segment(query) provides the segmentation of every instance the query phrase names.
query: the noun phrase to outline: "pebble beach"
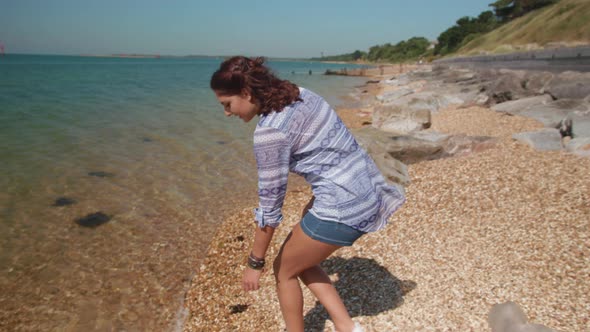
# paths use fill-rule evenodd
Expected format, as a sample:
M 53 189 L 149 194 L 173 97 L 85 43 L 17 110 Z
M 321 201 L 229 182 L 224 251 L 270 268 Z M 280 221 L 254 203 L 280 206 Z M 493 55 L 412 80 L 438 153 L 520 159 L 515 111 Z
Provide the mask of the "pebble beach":
M 323 264 L 354 319 L 362 324 L 366 331 L 490 331 L 488 315 L 493 305 L 513 301 L 523 309 L 530 322 L 544 325 L 558 331 L 588 331 L 590 318 L 590 159 L 561 151 L 538 151 L 512 138 L 513 134 L 542 128 L 543 124 L 530 118 L 498 112 L 479 106 L 450 106 L 432 115 L 432 125 L 428 130 L 442 133 L 493 137 L 493 144 L 470 154 L 408 164 L 410 182 L 406 187 L 407 203 L 392 216 L 386 229 L 364 236 L 351 247 L 341 248 Z M 241 291 L 241 277 L 253 238 L 252 206 L 243 206 L 229 214 L 211 241 L 205 259 L 195 269 L 195 275 L 185 299 L 186 315 L 183 331 L 283 331 L 284 327 L 275 290 L 272 269 L 262 275 L 260 290 L 249 293 Z M 272 262 L 286 236 L 301 217 L 303 209 L 311 198 L 311 191 L 301 178 L 292 177 L 283 211 L 285 219 L 276 232 L 267 254 L 267 262 Z M 306 331 L 331 331 L 333 326 L 326 312 L 304 286 Z M 344 107 L 336 110 L 350 128 L 371 126 L 371 108 Z M 394 67 L 371 76 L 371 80 L 389 79 L 400 73 Z M 373 97 L 379 93 L 382 85 L 372 84 L 360 89 Z

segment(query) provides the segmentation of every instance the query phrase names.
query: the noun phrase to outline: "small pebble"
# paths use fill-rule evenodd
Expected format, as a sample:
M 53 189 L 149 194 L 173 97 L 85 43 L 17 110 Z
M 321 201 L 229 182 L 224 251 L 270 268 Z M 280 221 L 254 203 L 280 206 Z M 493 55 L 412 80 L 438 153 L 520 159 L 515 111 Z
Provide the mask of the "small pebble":
M 247 304 L 236 304 L 238 305 L 234 305 L 230 306 L 230 314 L 242 313 L 243 312 L 247 310 L 248 306 Z

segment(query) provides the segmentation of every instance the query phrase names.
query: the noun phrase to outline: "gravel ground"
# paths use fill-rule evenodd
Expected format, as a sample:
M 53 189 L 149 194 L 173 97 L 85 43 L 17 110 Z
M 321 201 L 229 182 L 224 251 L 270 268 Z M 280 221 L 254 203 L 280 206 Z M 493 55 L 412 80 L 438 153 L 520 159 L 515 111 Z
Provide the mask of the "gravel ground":
M 407 202 L 391 219 L 387 229 L 362 237 L 353 247 L 341 249 L 324 264 L 352 315 L 368 331 L 489 331 L 487 316 L 493 304 L 513 301 L 521 306 L 531 321 L 562 331 L 590 331 L 590 160 L 561 152 L 538 152 L 511 139 L 513 133 L 539 128 L 542 124 L 530 119 L 499 114 L 485 108 L 448 109 L 433 116 L 433 131 L 497 137 L 496 143 L 490 149 L 466 156 L 418 163 L 408 166 L 412 183 L 407 187 Z M 252 239 L 253 227 L 251 206 L 229 217 L 211 242 L 206 260 L 201 265 L 186 299 L 189 314 L 184 331 L 283 331 L 283 326 L 271 270 L 263 274 L 260 291 L 245 294 L 240 288 L 241 275 Z M 305 186 L 297 185 L 288 193 L 284 209 L 285 221 L 275 234 L 266 259 L 271 262 L 289 231 L 298 221 L 311 193 Z M 331 331 L 332 325 L 325 312 L 308 291 L 304 290 L 307 331 Z

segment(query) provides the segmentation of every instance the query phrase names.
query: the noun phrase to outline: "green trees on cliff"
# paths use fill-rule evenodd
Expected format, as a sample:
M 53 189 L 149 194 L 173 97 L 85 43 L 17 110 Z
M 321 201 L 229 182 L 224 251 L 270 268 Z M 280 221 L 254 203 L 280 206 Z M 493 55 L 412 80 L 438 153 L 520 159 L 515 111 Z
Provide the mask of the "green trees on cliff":
M 477 18 L 465 17 L 459 19 L 455 25 L 441 33 L 437 39 L 438 43 L 433 52 L 437 55 L 445 55 L 453 52 L 479 35 L 493 30 L 500 25 L 525 14 L 533 10 L 558 2 L 560 0 L 498 0 L 488 5 L 494 9 L 493 11 L 483 11 Z
M 416 59 L 425 54 L 430 46 L 430 42 L 425 37 L 414 37 L 400 42 L 394 45 L 389 43 L 381 45 L 376 45 L 369 48 L 369 53 L 363 52 L 358 50 L 351 53 L 333 56 L 328 56 L 320 58 L 314 58 L 311 60 L 332 61 L 354 61 L 361 60 L 377 62 L 401 62 Z
M 328 56 L 320 58 L 312 58 L 312 60 L 327 61 L 351 61 L 364 60 L 376 62 L 400 62 L 419 58 L 427 52 L 430 43 L 425 37 L 414 37 L 404 41 L 402 41 L 394 45 L 388 43 L 381 45 L 371 46 L 368 53 L 357 50 L 352 53 L 334 56 Z
M 495 14 L 501 22 L 506 22 L 523 15 L 535 9 L 540 8 L 557 2 L 560 0 L 497 0 L 488 6 L 494 7 L 494 12 Z
M 488 32 L 492 30 L 498 26 L 498 22 L 495 15 L 492 11 L 484 11 L 477 18 L 463 17 L 457 20 L 456 24 L 439 35 L 437 44 L 434 50 L 434 54 L 444 55 L 455 51 L 465 42 L 480 34 Z
M 377 45 L 370 48 L 367 56 L 367 60 L 372 61 L 383 61 L 400 62 L 420 57 L 426 53 L 430 43 L 425 37 L 414 37 L 404 41 L 402 41 L 394 45 L 387 43 L 383 45 Z

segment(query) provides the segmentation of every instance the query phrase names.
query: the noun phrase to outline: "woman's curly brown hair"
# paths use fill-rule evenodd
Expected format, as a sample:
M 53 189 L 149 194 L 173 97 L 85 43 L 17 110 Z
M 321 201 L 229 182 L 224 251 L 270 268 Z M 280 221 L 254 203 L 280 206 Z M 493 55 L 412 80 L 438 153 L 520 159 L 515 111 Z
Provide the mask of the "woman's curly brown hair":
M 289 81 L 279 79 L 264 65 L 265 59 L 261 57 L 253 59 L 242 56 L 235 56 L 221 63 L 220 68 L 212 75 L 210 83 L 211 89 L 220 94 L 228 96 L 237 95 L 247 91 L 253 98 L 256 104 L 260 106 L 260 113 L 267 113 L 273 111 L 279 112 L 286 106 L 291 104 L 296 101 L 301 101 L 300 92 L 297 86 Z

